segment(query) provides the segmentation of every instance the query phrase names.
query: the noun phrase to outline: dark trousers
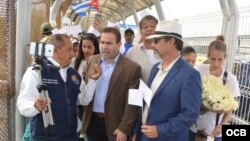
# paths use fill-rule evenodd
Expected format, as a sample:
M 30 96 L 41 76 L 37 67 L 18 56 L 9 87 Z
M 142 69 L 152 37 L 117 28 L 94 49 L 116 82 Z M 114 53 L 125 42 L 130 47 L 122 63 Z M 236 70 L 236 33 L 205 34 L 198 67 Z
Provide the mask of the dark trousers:
M 106 128 L 105 121 L 104 117 L 100 117 L 98 116 L 94 113 L 92 113 L 91 121 L 90 122 L 89 126 L 87 130 L 87 140 L 90 141 L 109 141 L 106 133 Z
M 49 139 L 49 138 L 45 136 L 46 137 L 36 137 L 32 136 L 30 137 L 30 141 L 60 141 L 58 140 L 63 141 L 77 141 L 77 136 L 75 135 L 73 136 L 66 136 L 62 138 L 64 139 Z

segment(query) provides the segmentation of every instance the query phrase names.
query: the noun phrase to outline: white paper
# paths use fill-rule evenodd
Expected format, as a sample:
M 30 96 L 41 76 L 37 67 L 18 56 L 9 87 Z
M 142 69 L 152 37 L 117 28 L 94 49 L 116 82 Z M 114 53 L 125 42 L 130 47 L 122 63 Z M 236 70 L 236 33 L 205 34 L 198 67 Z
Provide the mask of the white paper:
M 66 29 L 67 33 L 67 35 L 72 35 L 73 37 L 77 37 L 79 32 L 80 34 L 82 31 L 81 26 L 80 25 L 76 25 L 74 26 L 70 26 Z
M 129 93 L 128 104 L 132 105 L 141 106 L 142 108 L 143 102 L 143 95 L 141 91 L 137 89 L 129 89 Z
M 143 80 L 140 79 L 140 82 L 139 89 L 142 93 L 143 94 L 143 98 L 147 105 L 150 106 L 150 103 L 153 96 L 153 93 L 151 89 L 145 84 Z
M 66 27 L 62 27 L 64 28 L 58 29 L 56 28 L 52 30 L 53 35 L 56 34 L 66 34 Z
M 62 21 L 64 25 L 65 24 L 70 25 L 71 23 L 71 19 L 67 17 L 64 16 Z

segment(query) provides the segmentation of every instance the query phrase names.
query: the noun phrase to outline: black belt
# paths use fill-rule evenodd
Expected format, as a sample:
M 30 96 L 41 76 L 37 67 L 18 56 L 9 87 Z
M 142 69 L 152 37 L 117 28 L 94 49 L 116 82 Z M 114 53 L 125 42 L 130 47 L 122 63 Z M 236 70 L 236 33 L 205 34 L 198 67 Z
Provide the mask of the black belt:
M 105 118 L 105 114 L 103 113 L 97 112 L 93 112 L 93 114 L 99 118 L 104 119 Z

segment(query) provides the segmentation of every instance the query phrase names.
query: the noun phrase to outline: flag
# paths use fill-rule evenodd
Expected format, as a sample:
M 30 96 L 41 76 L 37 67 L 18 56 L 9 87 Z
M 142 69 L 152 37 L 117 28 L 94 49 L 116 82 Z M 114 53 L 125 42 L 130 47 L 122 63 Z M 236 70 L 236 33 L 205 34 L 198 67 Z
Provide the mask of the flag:
M 80 16 L 83 17 L 81 16 L 86 16 L 86 13 L 90 6 L 89 4 L 91 1 L 92 0 L 87 0 L 81 3 L 73 3 L 71 6 L 73 10 L 74 12 L 75 10 L 76 15 Z
M 73 12 L 74 10 L 77 16 L 82 16 L 80 17 L 85 16 L 86 16 L 86 12 L 91 8 L 93 8 L 97 10 L 98 12 L 99 8 L 99 5 L 98 0 L 84 0 L 83 2 L 79 3 L 74 3 L 71 5 L 73 10 Z
M 99 10 L 99 5 L 98 0 L 92 0 L 89 5 L 92 7 L 94 7 L 98 12 Z

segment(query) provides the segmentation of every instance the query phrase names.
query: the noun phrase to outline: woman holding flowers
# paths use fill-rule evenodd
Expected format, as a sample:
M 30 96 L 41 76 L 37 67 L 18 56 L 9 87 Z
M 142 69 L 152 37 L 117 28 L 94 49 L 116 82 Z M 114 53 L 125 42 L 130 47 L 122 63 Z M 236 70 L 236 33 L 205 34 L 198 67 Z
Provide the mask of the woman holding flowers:
M 191 128 L 190 134 L 189 141 L 194 141 L 198 130 L 199 133 L 200 131 L 206 135 L 214 139 L 214 141 L 221 141 L 221 126 L 228 123 L 231 118 L 233 109 L 235 110 L 236 105 L 229 105 L 232 103 L 236 103 L 235 101 L 231 102 L 232 98 L 230 97 L 236 97 L 240 96 L 239 84 L 235 76 L 229 72 L 224 72 L 223 65 L 225 61 L 226 57 L 226 46 L 224 42 L 218 40 L 211 42 L 208 48 L 208 53 L 207 55 L 209 64 L 202 64 L 194 67 L 199 71 L 202 78 L 207 80 L 202 82 L 203 84 L 203 92 L 202 101 L 202 105 L 207 102 L 211 107 L 208 108 L 207 105 L 205 107 L 209 110 L 201 115 L 196 122 Z M 212 91 L 216 88 L 210 88 L 212 87 L 217 87 L 219 89 L 217 85 L 215 86 L 214 83 L 217 83 L 215 79 L 214 81 L 212 77 L 216 77 L 218 81 L 222 84 L 221 90 L 216 91 Z M 221 95 L 223 92 L 222 98 L 215 97 L 217 95 Z M 224 87 L 222 83 L 223 78 L 225 82 Z M 222 107 L 231 107 L 235 107 L 230 109 Z M 209 81 L 210 86 L 207 85 L 208 81 Z M 222 90 L 222 88 L 225 87 L 225 90 Z M 228 94 L 230 96 L 223 96 Z M 225 98 L 228 97 L 229 101 Z M 213 94 L 209 94 L 209 93 L 213 92 Z M 224 106 L 221 106 L 223 102 Z M 217 121 L 215 120 L 217 116 Z M 205 79 L 209 77 L 209 79 Z M 226 94 L 224 94 L 226 90 Z M 210 97 L 210 101 L 208 100 Z M 204 96 L 208 95 L 210 96 Z

